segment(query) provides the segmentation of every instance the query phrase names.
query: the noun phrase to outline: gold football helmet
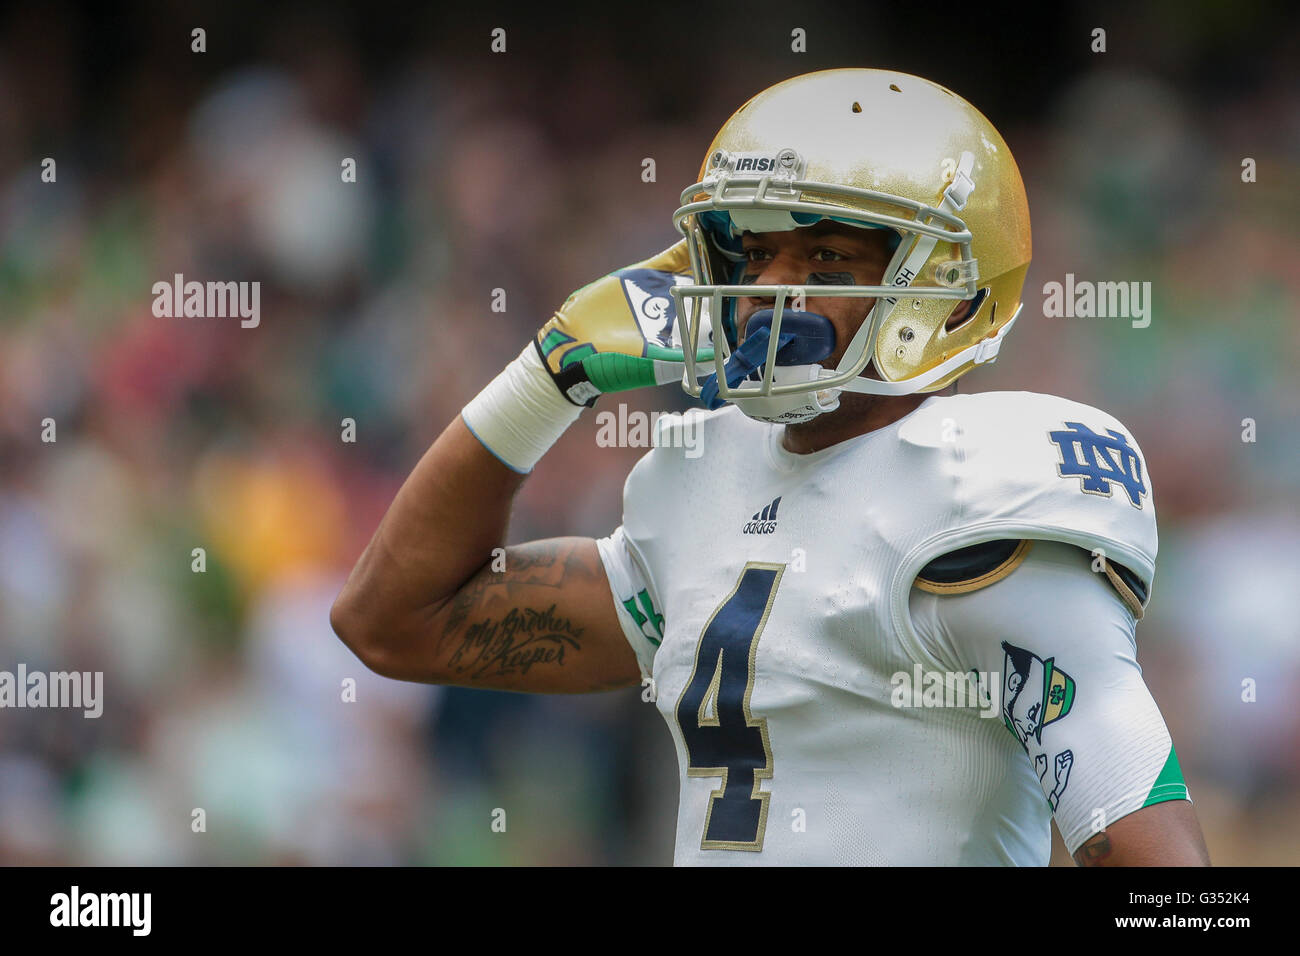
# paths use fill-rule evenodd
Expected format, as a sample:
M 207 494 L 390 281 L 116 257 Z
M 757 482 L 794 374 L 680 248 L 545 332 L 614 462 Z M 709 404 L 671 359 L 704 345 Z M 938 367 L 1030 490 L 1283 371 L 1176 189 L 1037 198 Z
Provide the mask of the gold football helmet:
M 672 287 L 685 348 L 684 390 L 715 408 L 729 400 L 760 421 L 802 422 L 837 407 L 840 390 L 895 396 L 939 390 L 978 364 L 992 361 L 1021 309 L 1020 295 L 1031 255 L 1030 223 L 1024 186 L 1012 154 L 994 126 L 967 101 L 933 82 L 908 74 L 872 69 L 833 69 L 793 77 L 757 94 L 732 115 L 709 146 L 697 183 L 684 190 L 672 222 L 686 238 L 694 282 Z M 896 232 L 898 245 L 879 285 L 745 285 L 741 233 L 796 229 L 826 219 Z M 810 299 L 817 296 L 876 298 L 876 302 L 833 370 L 818 364 L 835 349 L 823 341 L 827 323 Z M 748 295 L 773 298 L 772 318 L 747 322 L 745 344 L 737 340 L 734 300 Z M 713 344 L 713 366 L 694 360 L 696 350 Z M 973 299 L 966 317 L 949 322 L 960 304 Z M 869 363 L 878 377 L 864 377 Z

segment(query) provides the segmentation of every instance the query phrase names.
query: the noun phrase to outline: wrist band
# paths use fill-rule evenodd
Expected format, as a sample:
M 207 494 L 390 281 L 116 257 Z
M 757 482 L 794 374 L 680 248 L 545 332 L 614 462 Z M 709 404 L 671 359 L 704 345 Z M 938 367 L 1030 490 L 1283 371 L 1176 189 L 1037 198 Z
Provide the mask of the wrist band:
M 530 472 L 536 463 L 578 417 L 584 408 L 563 398 L 531 341 L 519 355 L 462 409 L 461 415 L 467 427 L 487 450 L 513 471 L 523 474 Z

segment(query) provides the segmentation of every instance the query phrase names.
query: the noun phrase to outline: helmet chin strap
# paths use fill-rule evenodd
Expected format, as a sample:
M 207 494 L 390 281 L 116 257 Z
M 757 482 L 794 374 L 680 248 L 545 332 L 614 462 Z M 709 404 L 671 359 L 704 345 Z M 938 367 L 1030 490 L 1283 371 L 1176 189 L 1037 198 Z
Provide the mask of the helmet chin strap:
M 753 373 L 762 369 L 766 361 L 770 338 L 770 323 L 752 331 L 731 355 L 724 368 L 727 388 L 734 388 Z M 717 374 L 713 373 L 702 384 L 700 399 L 708 409 L 714 410 L 725 404 L 725 400 L 718 397 L 720 389 Z M 779 357 L 783 349 L 796 339 L 795 332 L 781 331 L 776 351 Z
M 915 394 L 969 362 L 979 365 L 993 362 L 999 353 L 1003 339 L 1014 325 L 1023 308 L 1022 304 L 1017 307 L 1010 320 L 994 335 L 962 350 L 925 372 L 899 382 L 890 382 L 859 377 L 840 387 L 818 391 L 763 397 L 734 397 L 730 400 L 750 417 L 767 422 L 789 424 L 806 422 L 819 415 L 838 408 L 840 391 L 888 396 Z M 819 364 L 803 364 L 794 366 L 779 366 L 773 369 L 773 384 L 781 385 L 812 382 L 832 374 Z M 759 328 L 755 337 L 755 350 L 766 350 L 768 337 L 766 328 Z M 711 376 L 706 388 L 711 387 L 709 408 L 717 407 L 723 403 L 716 399 L 717 387 Z M 728 374 L 728 384 L 734 388 L 751 372 L 746 372 L 732 381 L 732 374 Z M 761 370 L 761 358 L 751 371 Z
M 916 393 L 947 376 L 969 362 L 979 365 L 995 361 L 1004 338 L 1014 325 L 1024 306 L 1018 305 L 1010 320 L 994 335 L 962 350 L 925 372 L 898 382 L 889 382 L 859 377 L 841 386 L 812 393 L 801 393 L 763 397 L 735 397 L 730 400 L 749 416 L 764 421 L 788 424 L 807 422 L 821 413 L 838 409 L 840 391 L 887 396 L 900 396 Z M 799 382 L 812 382 L 832 374 L 819 364 L 794 366 L 784 366 L 774 369 L 773 384 L 782 384 Z
M 756 420 L 774 424 L 799 424 L 809 421 L 826 412 L 835 410 L 839 405 L 839 389 L 825 390 L 773 396 L 736 397 L 731 400 L 745 415 Z M 773 380 L 775 384 L 799 384 L 816 381 L 822 371 L 819 365 L 785 367 L 774 370 Z
M 829 320 L 815 313 L 792 311 L 782 315 L 771 373 L 772 385 L 800 385 L 814 383 L 826 373 L 820 363 L 835 350 L 835 330 Z M 715 372 L 702 383 L 700 398 L 708 408 L 715 409 L 730 401 L 749 417 L 771 423 L 793 424 L 807 421 L 838 406 L 838 389 L 770 396 L 720 395 L 722 388 Z M 745 339 L 730 356 L 723 370 L 727 390 L 736 389 L 745 379 L 761 377 L 768 358 L 774 310 L 766 309 L 755 313 L 747 322 Z

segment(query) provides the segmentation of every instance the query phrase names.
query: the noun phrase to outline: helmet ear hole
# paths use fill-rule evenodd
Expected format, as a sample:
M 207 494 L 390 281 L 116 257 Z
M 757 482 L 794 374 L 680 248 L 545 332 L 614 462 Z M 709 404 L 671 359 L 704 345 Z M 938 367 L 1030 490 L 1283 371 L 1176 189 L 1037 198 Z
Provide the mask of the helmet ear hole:
M 974 319 L 988 295 L 988 287 L 979 290 L 974 298 L 959 303 L 945 323 L 944 328 L 944 333 L 949 334 L 959 329 Z

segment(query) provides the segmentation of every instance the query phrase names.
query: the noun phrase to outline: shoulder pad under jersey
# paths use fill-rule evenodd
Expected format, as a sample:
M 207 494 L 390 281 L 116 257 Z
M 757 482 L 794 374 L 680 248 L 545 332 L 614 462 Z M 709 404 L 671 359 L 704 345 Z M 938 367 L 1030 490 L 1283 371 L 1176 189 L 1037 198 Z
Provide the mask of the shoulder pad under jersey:
M 1105 571 L 1122 595 L 1127 588 L 1136 599 L 1135 613 L 1139 616 L 1151 589 L 1158 543 L 1154 505 L 1145 459 L 1131 433 L 1112 416 L 1095 408 L 1054 396 L 1025 392 L 994 392 L 937 397 L 899 423 L 899 437 L 904 443 L 931 448 L 951 476 L 956 518 L 912 556 L 913 574 L 940 555 L 980 542 L 1014 538 L 1044 539 L 1070 542 L 1106 560 Z M 1124 582 L 1124 575 L 1109 566 L 1113 561 L 1138 580 Z

